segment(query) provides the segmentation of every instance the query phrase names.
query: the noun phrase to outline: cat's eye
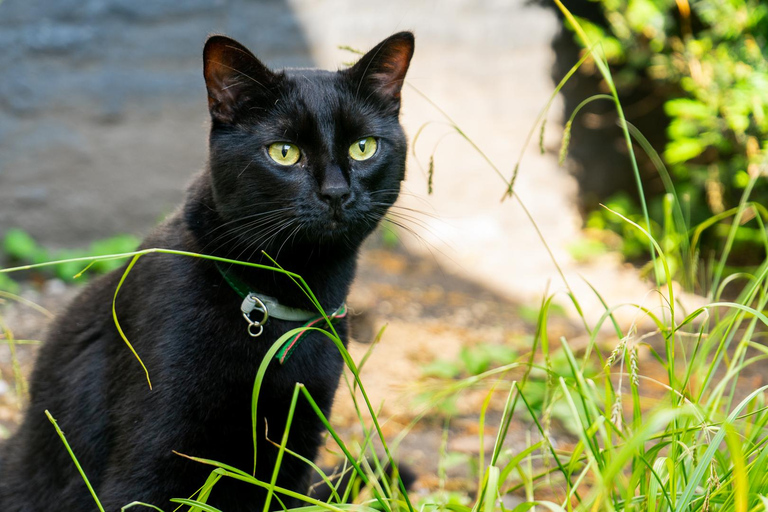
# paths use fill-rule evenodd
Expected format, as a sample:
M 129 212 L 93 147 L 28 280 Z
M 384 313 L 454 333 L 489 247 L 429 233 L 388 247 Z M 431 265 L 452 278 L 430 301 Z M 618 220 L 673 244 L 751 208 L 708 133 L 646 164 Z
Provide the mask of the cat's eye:
M 366 160 L 372 157 L 375 153 L 377 149 L 377 140 L 373 137 L 365 137 L 352 144 L 349 149 L 349 154 L 352 159 L 359 161 Z
M 300 159 L 301 153 L 299 149 L 296 145 L 286 142 L 278 142 L 271 144 L 268 148 L 268 153 L 271 158 L 280 165 L 287 166 L 294 165 Z

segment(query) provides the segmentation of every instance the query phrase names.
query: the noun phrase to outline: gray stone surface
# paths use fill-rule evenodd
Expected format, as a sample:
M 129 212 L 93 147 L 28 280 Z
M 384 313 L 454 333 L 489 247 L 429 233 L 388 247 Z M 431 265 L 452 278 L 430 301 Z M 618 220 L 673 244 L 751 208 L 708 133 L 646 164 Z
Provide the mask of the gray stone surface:
M 285 1 L 205 0 L 149 0 L 6 0 L 0 3 L 0 124 L 0 236 L 11 227 L 22 227 L 47 245 L 76 246 L 96 238 L 122 232 L 143 233 L 178 202 L 190 175 L 205 164 L 207 120 L 205 90 L 201 75 L 201 48 L 208 33 L 227 33 L 251 46 L 271 66 L 310 66 L 314 63 L 302 31 L 290 6 Z

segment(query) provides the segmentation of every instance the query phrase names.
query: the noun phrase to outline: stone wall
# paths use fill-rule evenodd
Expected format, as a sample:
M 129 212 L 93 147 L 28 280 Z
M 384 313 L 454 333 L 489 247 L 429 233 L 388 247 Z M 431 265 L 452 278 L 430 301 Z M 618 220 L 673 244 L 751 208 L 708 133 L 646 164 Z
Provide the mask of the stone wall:
M 285 1 L 205 0 L 5 0 L 0 3 L 0 209 L 0 237 L 8 228 L 21 227 L 46 244 L 79 246 L 90 240 L 122 232 L 142 233 L 176 205 L 191 174 L 205 165 L 208 114 L 201 70 L 201 50 L 207 34 L 218 32 L 230 35 L 244 42 L 271 66 L 312 66 L 312 59 L 306 40 L 290 6 Z

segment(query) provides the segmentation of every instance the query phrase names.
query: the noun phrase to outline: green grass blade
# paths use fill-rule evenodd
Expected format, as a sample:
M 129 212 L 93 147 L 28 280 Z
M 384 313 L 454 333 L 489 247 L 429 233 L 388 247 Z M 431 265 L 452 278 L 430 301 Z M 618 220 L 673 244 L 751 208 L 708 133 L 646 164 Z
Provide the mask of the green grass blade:
M 212 471 L 204 484 L 195 494 L 199 496 L 195 499 L 201 503 L 206 503 L 209 498 L 212 491 L 216 483 L 221 479 L 222 475 L 216 471 Z M 188 512 L 202 512 L 202 509 L 196 507 L 192 507 Z
M 219 509 L 199 501 L 187 499 L 176 498 L 169 500 L 174 503 L 178 503 L 184 505 L 190 505 L 191 509 L 195 509 L 207 512 L 223 512 Z
M 594 60 L 608 87 L 615 104 L 620 123 L 620 127 L 624 135 L 626 145 L 638 192 L 638 196 L 647 230 L 650 232 L 651 226 L 642 180 L 633 147 L 631 137 L 625 115 L 607 61 L 602 57 L 593 52 Z M 577 34 L 585 48 L 594 48 L 594 45 L 576 19 L 560 0 L 553 0 Z M 654 270 L 656 270 L 656 256 L 650 243 L 649 250 Z M 657 279 L 657 286 L 661 282 Z
M 263 508 L 263 512 L 268 512 L 274 490 L 281 466 L 287 443 L 300 389 L 305 386 L 297 382 L 294 387 L 294 391 L 292 397 L 282 439 L 278 451 L 270 483 Z
M 483 494 L 483 512 L 495 512 L 495 505 L 498 493 L 499 485 L 499 468 L 490 465 L 487 469 L 487 477 L 485 491 Z
M 57 433 L 74 463 L 77 469 L 86 485 L 98 508 L 101 512 L 105 511 L 99 500 L 91 484 L 69 444 L 63 432 L 59 427 L 57 422 L 48 410 L 45 410 L 45 414 L 54 427 Z
M 252 412 L 252 435 L 254 456 L 253 459 L 253 475 L 256 475 L 257 455 L 257 434 L 259 430 L 258 405 L 258 401 L 265 375 L 269 365 L 273 363 L 275 355 L 288 340 L 297 334 L 310 330 L 317 330 L 321 332 L 326 332 L 317 328 L 298 327 L 287 332 L 278 338 L 267 351 L 257 371 L 253 386 L 251 410 Z
M 676 505 L 675 512 L 682 512 L 687 511 L 692 500 L 696 489 L 710 465 L 713 458 L 724 438 L 727 430 L 727 426 L 732 425 L 735 420 L 746 405 L 750 402 L 758 395 L 768 389 L 768 385 L 757 389 L 751 393 L 743 400 L 739 404 L 731 413 L 710 442 L 708 447 L 704 454 L 699 461 Z

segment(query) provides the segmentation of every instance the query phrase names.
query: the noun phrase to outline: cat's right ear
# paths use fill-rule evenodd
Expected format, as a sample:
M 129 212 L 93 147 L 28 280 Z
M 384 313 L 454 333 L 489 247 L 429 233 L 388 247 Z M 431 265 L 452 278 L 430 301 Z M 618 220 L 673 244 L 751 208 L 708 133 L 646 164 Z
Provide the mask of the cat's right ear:
M 208 97 L 209 110 L 213 119 L 226 124 L 234 123 L 243 106 L 262 95 L 275 95 L 272 89 L 278 77 L 263 64 L 245 47 L 233 39 L 224 36 L 216 35 L 210 37 L 205 44 L 203 55 L 204 64 L 203 68 Z
M 404 81 L 414 50 L 414 35 L 410 32 L 401 32 L 390 36 L 364 55 L 361 59 L 345 72 L 353 76 L 360 86 L 365 86 L 380 98 L 388 102 L 396 104 L 399 109 L 400 94 Z

